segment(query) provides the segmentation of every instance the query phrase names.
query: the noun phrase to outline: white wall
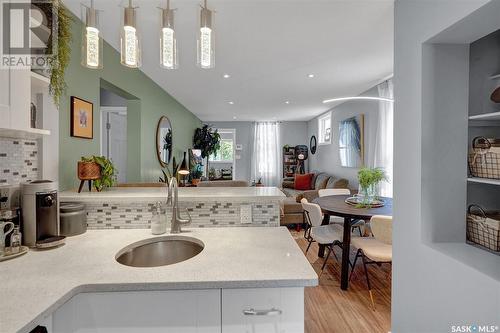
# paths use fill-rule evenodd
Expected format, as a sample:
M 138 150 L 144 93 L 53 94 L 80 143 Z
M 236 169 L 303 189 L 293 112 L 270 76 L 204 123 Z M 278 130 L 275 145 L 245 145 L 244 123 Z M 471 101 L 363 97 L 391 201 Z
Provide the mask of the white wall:
M 333 134 L 332 139 L 332 143 L 327 145 L 318 145 L 316 154 L 312 155 L 309 161 L 310 170 L 317 170 L 329 173 L 340 178 L 345 178 L 349 180 L 349 187 L 356 190 L 358 186 L 357 176 L 358 168 L 351 168 L 341 167 L 338 142 L 339 126 L 339 122 L 343 120 L 360 114 L 364 114 L 364 130 L 365 164 L 368 165 L 370 157 L 374 154 L 374 147 L 376 134 L 378 111 L 379 113 L 379 102 L 375 101 L 348 101 L 337 106 L 331 109 L 332 115 L 332 128 Z M 308 121 L 308 139 L 314 134 L 318 139 L 318 117 Z M 361 96 L 378 96 L 378 90 L 376 86 L 361 94 Z
M 240 155 L 240 159 L 236 160 L 235 173 L 235 179 L 251 181 L 251 162 L 253 149 L 254 135 L 254 122 L 234 121 L 222 121 L 218 122 L 210 122 L 210 125 L 215 128 L 226 129 L 236 129 L 236 144 L 242 144 L 242 151 L 236 151 L 236 155 Z M 293 146 L 301 144 L 309 145 L 309 139 L 307 135 L 307 122 L 289 121 L 289 122 L 280 122 L 280 141 L 282 146 L 286 144 Z M 217 164 L 217 167 L 230 167 L 230 165 Z
M 444 252 L 441 248 L 451 248 L 456 245 L 457 251 L 466 248 L 462 243 L 433 243 L 424 241 L 423 232 L 431 222 L 425 220 L 424 216 L 432 218 L 434 214 L 426 214 L 425 200 L 430 187 L 423 178 L 423 168 L 429 163 L 428 136 L 435 136 L 439 129 L 456 136 L 455 131 L 462 131 L 466 137 L 466 128 L 435 128 L 425 119 L 433 119 L 422 91 L 432 94 L 422 79 L 422 43 L 488 2 L 477 0 L 462 1 L 441 0 L 400 0 L 395 3 L 395 84 L 394 189 L 393 272 L 392 307 L 392 332 L 452 332 L 451 325 L 500 325 L 500 283 L 497 279 L 475 267 L 466 264 L 455 254 Z M 441 158 L 451 158 L 445 146 L 441 144 Z M 488 21 L 494 22 L 500 13 L 498 9 Z M 465 119 L 462 106 L 458 112 L 465 126 Z M 461 96 L 443 95 L 439 99 L 453 99 Z M 454 198 L 455 193 L 450 189 L 446 195 Z M 454 223 L 449 219 L 443 219 L 441 223 Z M 441 198 L 443 203 L 450 202 L 446 196 Z M 493 265 L 490 270 L 500 269 L 500 265 Z M 455 223 L 464 224 L 464 216 Z M 475 254 L 471 246 L 467 254 Z M 444 204 L 441 210 L 446 211 L 448 205 Z M 451 173 L 458 169 L 452 166 Z M 485 255 L 477 257 L 480 261 Z M 442 82 L 436 82 L 443 88 Z M 443 68 L 435 68 L 438 72 Z

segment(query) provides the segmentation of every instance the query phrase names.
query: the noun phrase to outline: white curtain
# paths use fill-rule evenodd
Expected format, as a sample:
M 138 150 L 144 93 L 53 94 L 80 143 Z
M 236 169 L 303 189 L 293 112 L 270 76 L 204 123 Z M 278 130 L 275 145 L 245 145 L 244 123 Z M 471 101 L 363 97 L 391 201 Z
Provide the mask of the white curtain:
M 380 183 L 380 195 L 388 197 L 393 197 L 393 186 L 392 182 L 393 176 L 393 129 L 394 103 L 386 101 L 379 101 L 379 108 L 376 139 L 375 144 L 374 161 L 373 163 L 374 167 L 380 167 L 384 169 L 387 175 L 388 181 Z M 393 84 L 392 79 L 386 81 L 378 86 L 379 97 L 383 97 L 393 99 Z
M 252 160 L 252 176 L 255 181 L 261 180 L 264 186 L 278 186 L 280 180 L 281 156 L 279 137 L 279 123 L 275 122 L 255 122 L 254 137 L 254 146 Z

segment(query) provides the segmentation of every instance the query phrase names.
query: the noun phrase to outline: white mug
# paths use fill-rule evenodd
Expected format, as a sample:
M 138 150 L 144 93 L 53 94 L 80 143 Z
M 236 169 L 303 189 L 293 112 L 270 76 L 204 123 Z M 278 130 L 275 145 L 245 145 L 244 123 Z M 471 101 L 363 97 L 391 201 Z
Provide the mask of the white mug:
M 5 252 L 5 240 L 8 234 L 9 234 L 13 231 L 14 227 L 14 223 L 10 222 L 0 222 L 0 257 L 4 256 Z M 5 233 L 5 227 L 7 226 L 10 225 L 10 227 Z

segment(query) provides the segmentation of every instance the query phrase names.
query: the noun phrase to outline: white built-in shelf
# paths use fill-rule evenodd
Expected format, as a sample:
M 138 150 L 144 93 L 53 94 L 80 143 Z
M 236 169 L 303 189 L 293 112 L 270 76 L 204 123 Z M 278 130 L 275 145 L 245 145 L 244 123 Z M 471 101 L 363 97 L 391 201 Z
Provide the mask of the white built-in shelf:
M 500 74 L 496 74 L 491 76 L 490 77 L 491 80 L 500 79 Z
M 491 112 L 493 113 L 488 113 L 484 114 L 469 116 L 469 120 L 476 121 L 490 120 L 495 121 L 500 121 L 500 112 Z
M 12 138 L 21 139 L 39 139 L 47 135 L 51 134 L 50 130 L 32 128 L 20 130 L 16 129 L 10 129 L 0 128 L 0 137 Z
M 32 91 L 43 93 L 43 92 L 47 91 L 48 88 L 50 83 L 50 79 L 46 77 L 35 72 L 31 71 L 31 83 Z
M 487 184 L 500 186 L 500 180 L 491 179 L 474 177 L 470 177 L 466 180 L 469 182 Z

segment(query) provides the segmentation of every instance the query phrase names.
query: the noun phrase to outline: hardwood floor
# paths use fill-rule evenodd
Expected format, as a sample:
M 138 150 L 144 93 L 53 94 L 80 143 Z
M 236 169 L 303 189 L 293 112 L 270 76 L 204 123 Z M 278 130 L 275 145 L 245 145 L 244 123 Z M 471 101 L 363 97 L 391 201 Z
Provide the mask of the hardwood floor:
M 363 267 L 360 261 L 356 264 L 355 271 L 347 291 L 340 290 L 340 266 L 332 255 L 319 281 L 319 286 L 315 287 L 305 288 L 305 333 L 344 333 L 348 332 L 359 333 L 386 333 L 390 331 L 391 315 L 391 266 L 386 264 L 381 266 L 369 265 L 368 268 L 376 309 L 372 310 Z M 317 244 L 313 243 L 306 256 L 319 276 L 324 259 L 317 257 L 318 248 Z M 303 237 L 303 232 L 292 231 L 290 232 L 304 252 L 308 243 Z M 341 255 L 340 249 L 336 249 L 337 256 L 340 261 Z M 351 248 L 353 259 L 355 253 Z

